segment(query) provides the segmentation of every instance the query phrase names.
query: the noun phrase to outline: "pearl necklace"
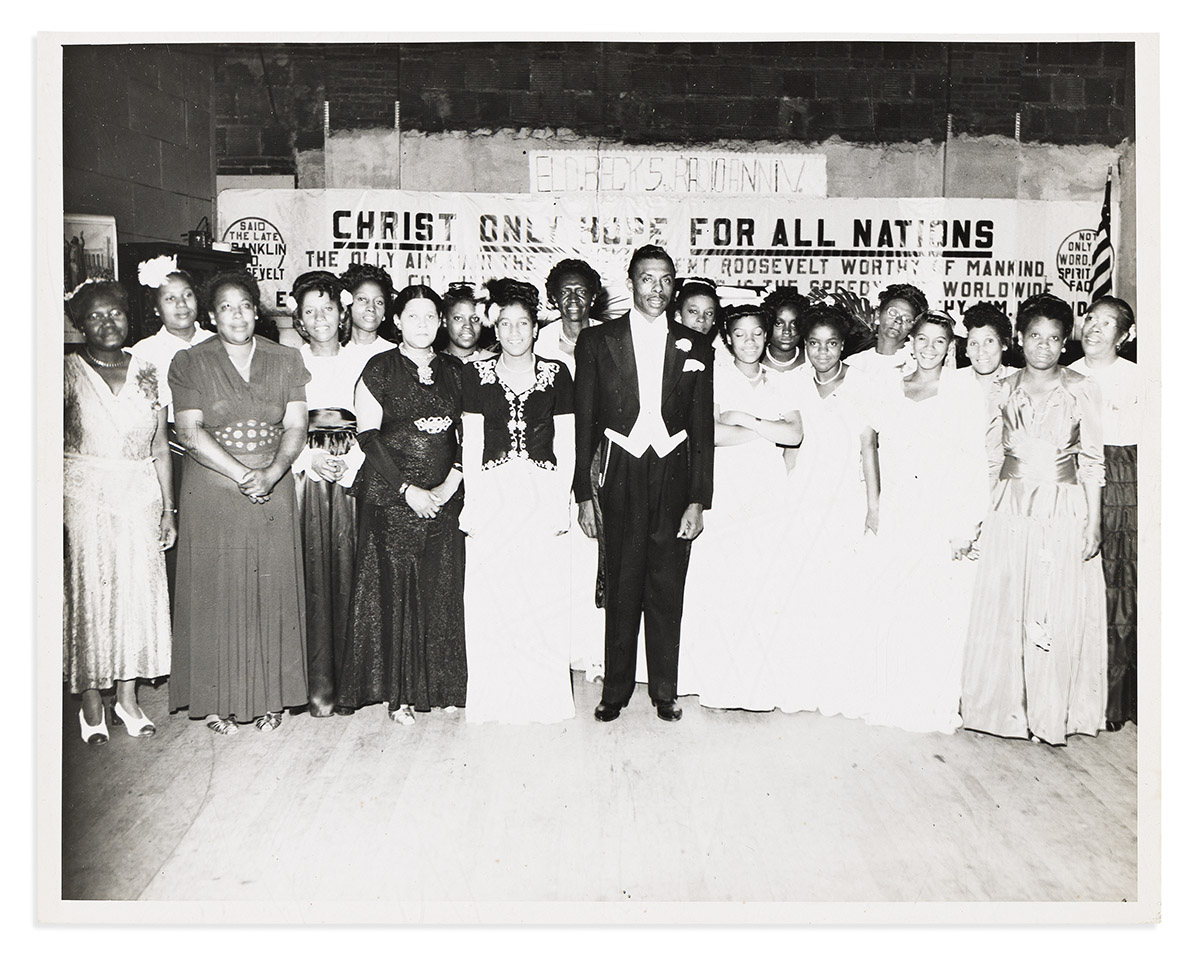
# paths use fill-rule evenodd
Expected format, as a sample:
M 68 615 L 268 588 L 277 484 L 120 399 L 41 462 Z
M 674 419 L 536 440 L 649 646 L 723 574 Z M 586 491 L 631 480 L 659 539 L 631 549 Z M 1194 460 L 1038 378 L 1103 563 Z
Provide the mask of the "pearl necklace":
M 769 350 L 764 354 L 767 362 L 767 366 L 779 365 L 781 369 L 786 366 L 793 365 L 797 363 L 800 353 L 799 346 L 793 349 L 793 354 L 786 360 L 778 360 L 771 355 Z
M 822 381 L 817 373 L 815 371 L 813 378 L 815 384 L 820 385 L 825 385 L 830 384 L 837 380 L 842 375 L 844 365 L 839 359 L 837 373 L 830 379 Z
M 122 367 L 126 362 L 124 356 L 121 361 L 111 362 L 105 362 L 95 357 L 91 352 L 89 348 L 85 347 L 82 351 L 95 366 L 112 369 Z

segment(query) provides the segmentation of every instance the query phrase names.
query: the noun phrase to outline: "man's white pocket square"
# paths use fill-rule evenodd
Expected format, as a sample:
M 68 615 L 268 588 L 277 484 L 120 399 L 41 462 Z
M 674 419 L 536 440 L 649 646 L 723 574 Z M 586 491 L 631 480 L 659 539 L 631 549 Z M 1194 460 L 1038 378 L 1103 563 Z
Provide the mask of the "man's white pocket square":
M 684 372 L 693 371 L 701 371 L 705 370 L 705 364 L 701 361 L 691 358 L 690 358 L 685 361 L 683 369 Z

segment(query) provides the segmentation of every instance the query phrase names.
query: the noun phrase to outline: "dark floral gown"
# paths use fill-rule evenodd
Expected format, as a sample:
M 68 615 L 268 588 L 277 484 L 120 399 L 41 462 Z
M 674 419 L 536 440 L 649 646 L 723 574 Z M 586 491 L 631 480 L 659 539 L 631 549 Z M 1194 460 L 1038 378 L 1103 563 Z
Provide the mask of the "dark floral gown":
M 399 350 L 381 354 L 369 360 L 360 379 L 384 409 L 375 452 L 363 447 L 367 457 L 353 488 L 359 507 L 358 545 L 346 645 L 338 674 L 337 705 L 354 708 L 382 701 L 392 710 L 408 704 L 416 710 L 465 705 L 467 674 L 463 612 L 464 536 L 458 527 L 463 498 L 461 486 L 432 520 L 418 517 L 375 460 L 381 454 L 392 462 L 388 472 L 417 487 L 430 489 L 443 481 L 452 468 L 461 464 L 461 362 L 441 355 L 434 356 L 429 368 L 420 368 Z

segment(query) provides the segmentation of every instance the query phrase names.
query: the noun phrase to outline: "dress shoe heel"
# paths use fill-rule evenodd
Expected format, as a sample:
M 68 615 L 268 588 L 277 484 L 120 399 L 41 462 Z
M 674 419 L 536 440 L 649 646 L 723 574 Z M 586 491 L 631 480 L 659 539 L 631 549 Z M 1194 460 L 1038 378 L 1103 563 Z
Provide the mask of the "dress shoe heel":
M 79 712 L 79 720 L 82 740 L 89 745 L 93 746 L 105 744 L 109 738 L 108 729 L 103 714 L 102 706 L 102 717 L 98 725 L 92 726 L 86 722 L 82 707 Z
M 595 719 L 602 722 L 609 722 L 618 718 L 624 706 L 614 705 L 601 701 L 597 706 L 594 712 Z
M 670 700 L 662 701 L 652 700 L 657 712 L 658 717 L 662 720 L 672 722 L 680 720 L 683 713 L 681 708 L 677 704 L 674 698 Z
M 118 701 L 113 701 L 113 717 L 114 725 L 124 727 L 128 735 L 132 737 L 146 737 L 153 736 L 157 730 L 155 724 L 143 715 L 140 719 L 126 713 Z

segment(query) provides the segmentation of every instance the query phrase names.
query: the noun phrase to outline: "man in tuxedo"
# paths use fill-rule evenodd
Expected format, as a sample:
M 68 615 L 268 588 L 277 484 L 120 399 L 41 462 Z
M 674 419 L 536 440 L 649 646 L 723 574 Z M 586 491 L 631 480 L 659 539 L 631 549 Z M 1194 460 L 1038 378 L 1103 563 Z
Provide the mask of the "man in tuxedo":
M 576 452 L 574 487 L 582 530 L 595 538 L 595 509 L 589 469 L 599 448 L 601 469 L 597 495 L 606 533 L 604 565 L 606 592 L 605 663 L 603 694 L 594 716 L 605 723 L 617 718 L 634 693 L 639 626 L 644 616 L 649 695 L 661 719 L 675 722 L 683 713 L 676 703 L 680 630 L 685 579 L 691 543 L 703 530 L 703 511 L 711 505 L 713 461 L 713 349 L 708 341 L 664 315 L 673 292 L 675 266 L 663 248 L 651 245 L 638 249 L 630 261 L 628 281 L 634 308 L 620 318 L 581 331 L 576 346 L 575 406 Z

